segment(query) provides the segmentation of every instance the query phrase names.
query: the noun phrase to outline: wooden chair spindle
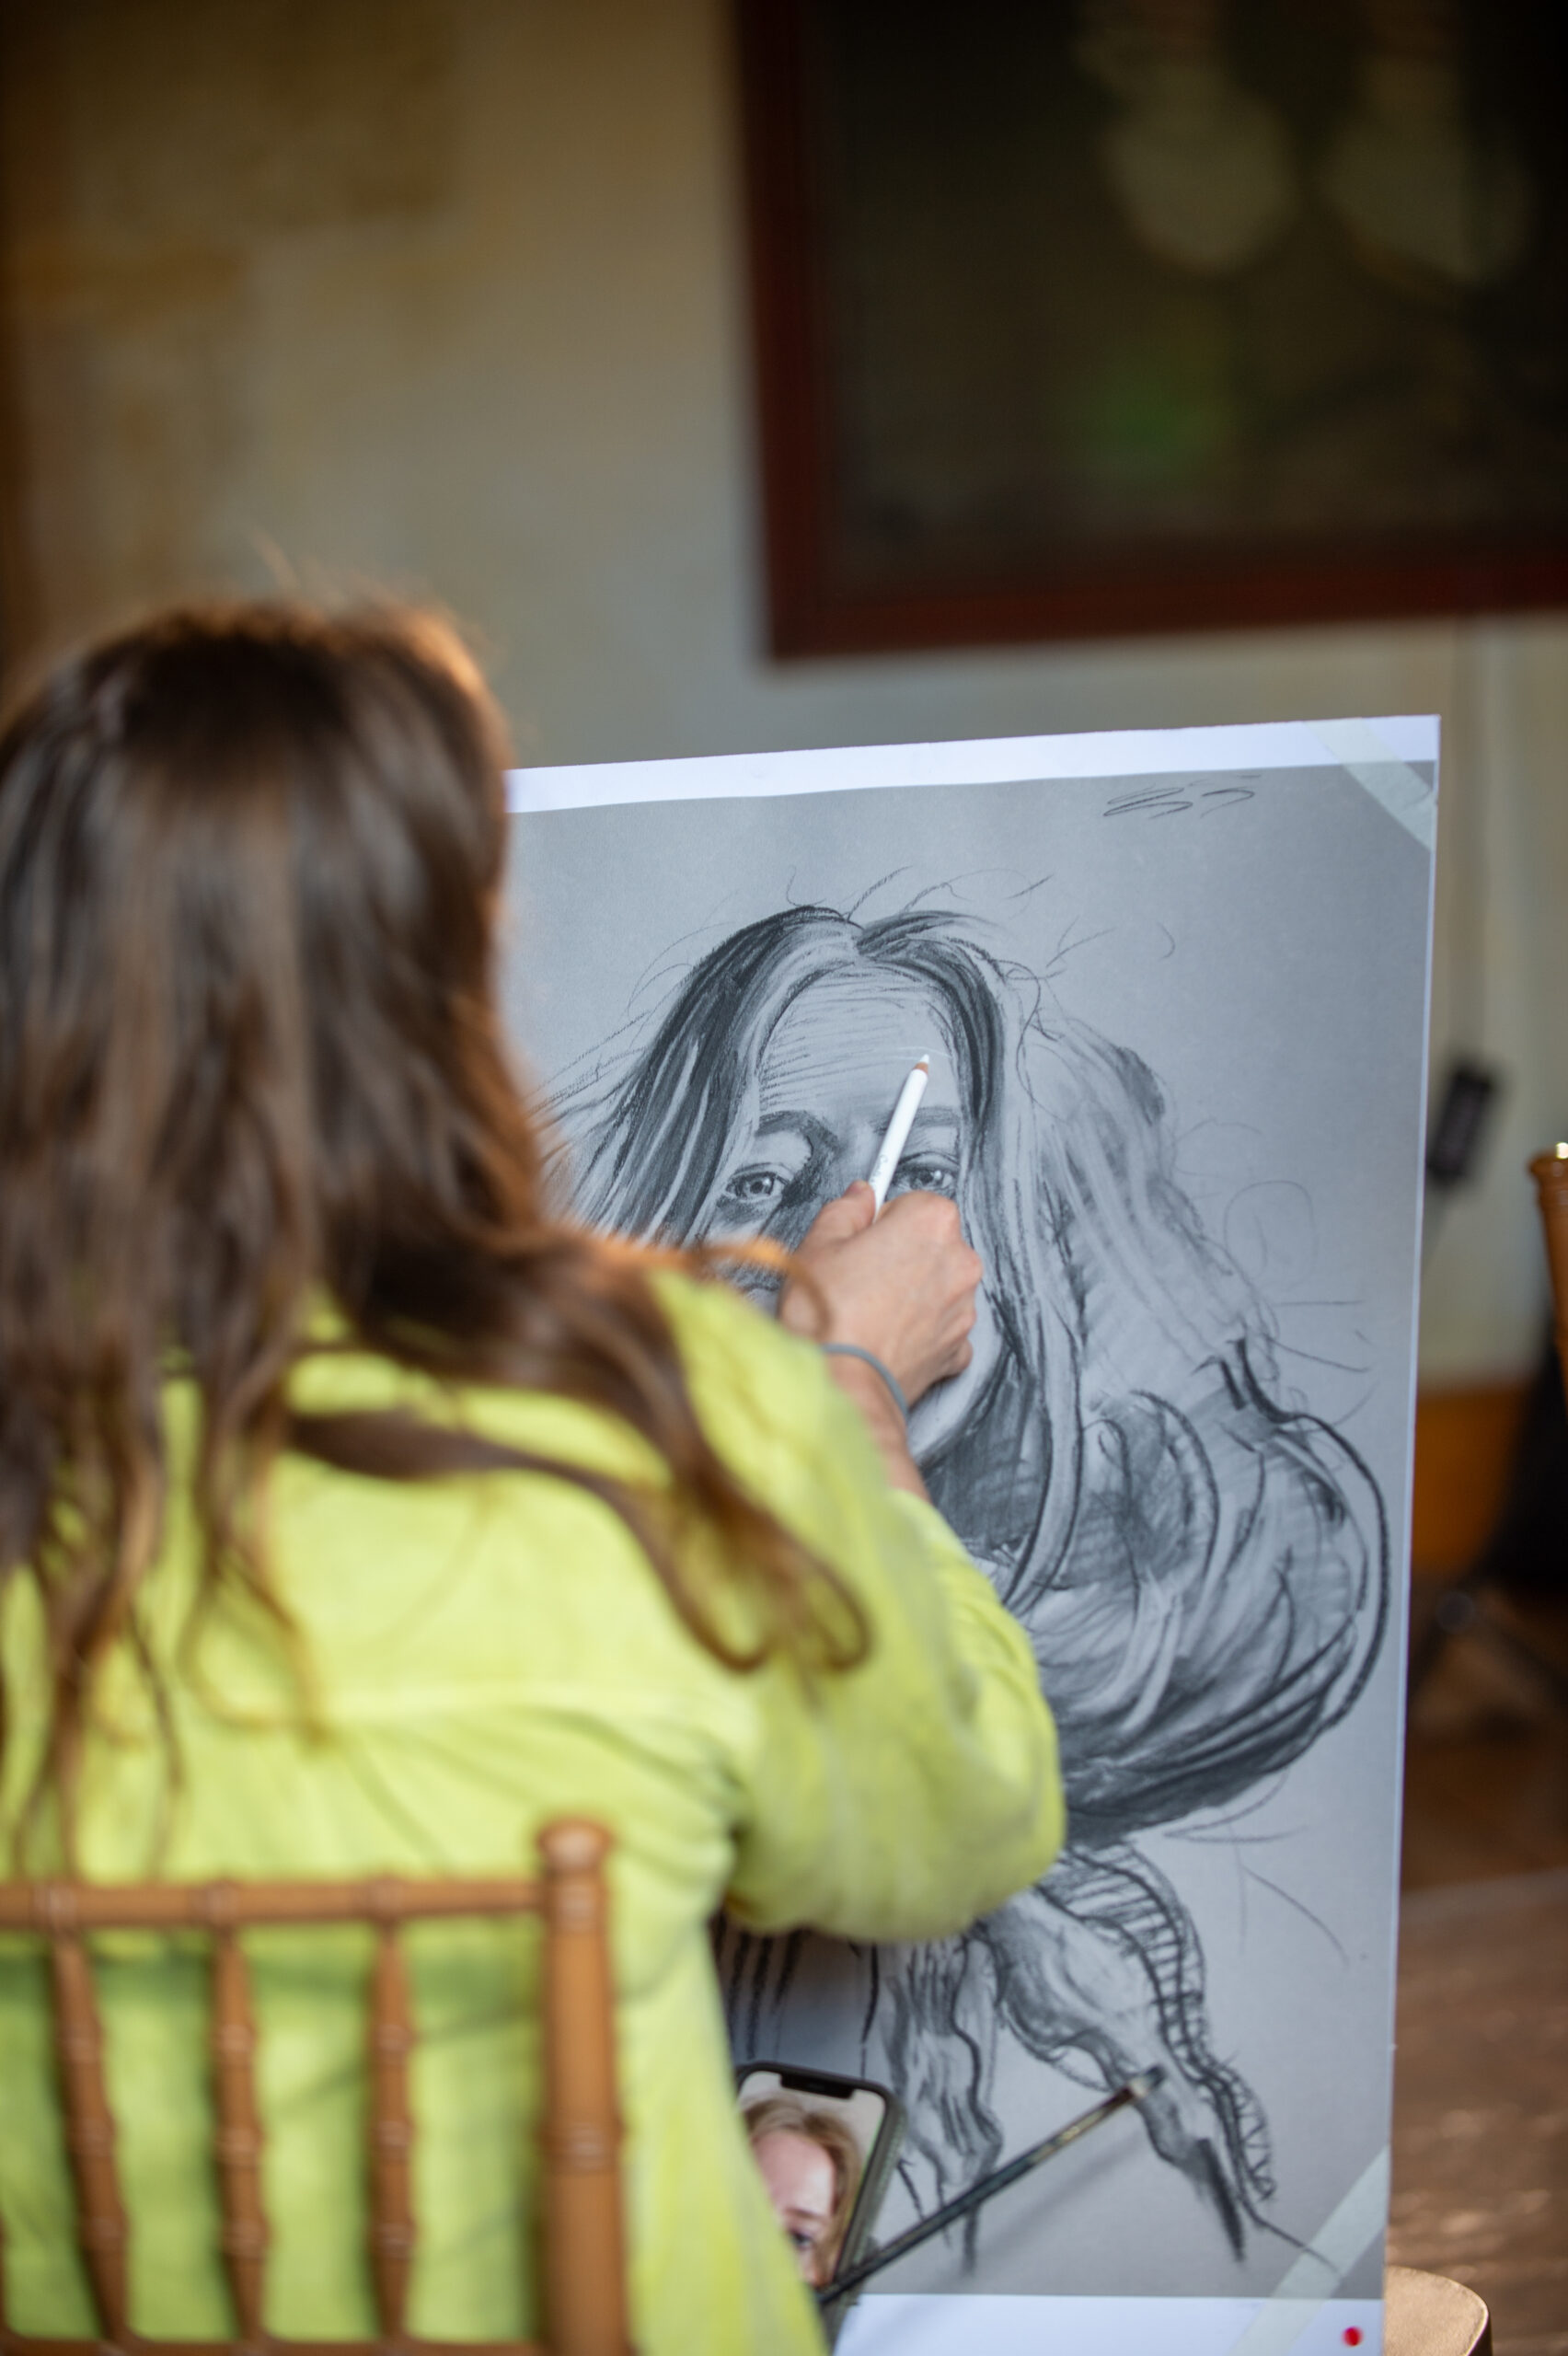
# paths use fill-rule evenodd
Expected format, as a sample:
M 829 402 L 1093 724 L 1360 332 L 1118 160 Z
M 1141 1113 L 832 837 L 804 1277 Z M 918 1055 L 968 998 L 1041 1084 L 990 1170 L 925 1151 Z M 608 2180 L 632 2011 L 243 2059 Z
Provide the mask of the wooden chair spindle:
M 128 2336 L 127 2223 L 115 2165 L 115 2130 L 103 2076 L 103 2041 L 89 1959 L 81 1934 L 68 1924 L 69 1894 L 55 1888 L 49 1892 L 45 1911 L 56 1919 L 48 1922 L 55 2037 L 66 2141 L 76 2199 L 76 2223 L 101 2336 L 110 2346 L 123 2347 Z
M 372 2210 L 369 2240 L 379 2335 L 383 2344 L 398 2345 L 404 2339 L 408 2291 L 415 2237 L 409 2162 L 412 2128 L 408 2088 L 409 2057 L 415 2039 L 407 1969 L 395 1916 L 381 1912 L 372 1979 L 370 2037 L 371 2120 L 370 2174 Z
M 262 2130 L 255 2088 L 254 2060 L 257 2039 L 246 1961 L 233 1925 L 223 1919 L 224 1890 L 220 1885 L 212 1894 L 214 1922 L 212 1958 L 212 2046 L 216 2119 L 214 2152 L 223 2218 L 222 2254 L 242 2346 L 259 2349 L 264 2338 L 266 2253 L 270 2236 L 261 2191 Z
M 545 2153 L 546 2302 L 548 2341 L 553 2356 L 628 2356 L 630 2348 L 625 2300 L 619 2155 L 622 2128 L 617 2106 L 607 1900 L 603 1866 L 610 1837 L 595 1824 L 567 1821 L 546 1828 L 539 1839 L 544 1865 L 546 2069 Z

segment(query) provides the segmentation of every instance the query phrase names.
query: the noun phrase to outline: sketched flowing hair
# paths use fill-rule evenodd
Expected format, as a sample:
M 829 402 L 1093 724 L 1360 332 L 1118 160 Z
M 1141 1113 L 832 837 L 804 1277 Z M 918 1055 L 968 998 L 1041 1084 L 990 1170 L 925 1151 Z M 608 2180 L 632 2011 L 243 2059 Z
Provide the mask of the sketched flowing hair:
M 64 664 L 0 737 L 0 1588 L 30 1582 L 41 1614 L 47 1692 L 26 1695 L 28 1820 L 54 1802 L 58 1846 L 72 1855 L 72 1806 L 98 1672 L 117 1643 L 131 1646 L 161 1708 L 165 1687 L 144 1626 L 143 1587 L 158 1553 L 168 1478 L 163 1394 L 171 1369 L 188 1375 L 200 1404 L 193 1481 L 200 1552 L 197 1623 L 221 1596 L 248 1605 L 287 1642 L 291 1625 L 268 1573 L 260 1503 L 268 1467 L 283 1446 L 386 1479 L 529 1466 L 592 1493 L 627 1520 L 698 1641 L 739 1668 L 784 1645 L 826 1665 L 859 1657 L 866 1630 L 843 1585 L 754 1505 L 701 1434 L 645 1255 L 545 1215 L 538 1144 L 506 1065 L 493 994 L 493 917 L 505 846 L 500 721 L 458 640 L 432 618 L 382 612 L 329 621 L 282 606 L 171 614 Z M 550 1390 L 615 1413 L 651 1441 L 672 1473 L 661 1496 L 401 1415 L 294 1415 L 284 1387 L 316 1306 L 333 1303 L 351 1340 L 444 1378 Z M 679 1542 L 697 1524 L 752 1597 L 751 1640 L 721 1632 L 698 1553 Z M 0 1743 L 19 1738 L 23 1696 L 5 1691 Z
M 734 933 L 701 962 L 678 993 L 649 1045 L 609 1087 L 567 1098 L 568 1118 L 585 1134 L 577 1199 L 587 1217 L 651 1238 L 688 1241 L 707 1232 L 735 1132 L 774 1028 L 817 981 L 861 967 L 911 982 L 928 993 L 959 1089 L 964 1148 L 960 1197 L 992 1255 L 997 1299 L 1005 1317 L 1033 1295 L 1058 1294 L 1062 1269 L 1087 1258 L 1097 1263 L 1097 1286 L 1079 1281 L 1055 1305 L 1066 1354 L 1050 1353 L 1064 1404 L 1076 1394 L 1077 1378 L 1113 1384 L 1133 1318 L 1124 1294 L 1136 1295 L 1139 1375 L 1188 1369 L 1250 1322 L 1262 1335 L 1262 1306 L 1229 1261 L 1214 1247 L 1175 1179 L 1159 1082 L 1137 1056 L 1047 1004 L 1039 980 L 965 936 L 947 914 L 916 907 L 866 922 L 828 908 L 783 909 Z M 797 1242 L 803 1207 L 787 1197 L 767 1232 Z M 1014 1322 L 1009 1336 L 1032 1364 L 1046 1358 Z
M 789 907 L 741 929 L 704 958 L 679 990 L 646 1047 L 608 1083 L 566 1098 L 565 1119 L 582 1142 L 576 1202 L 589 1219 L 653 1239 L 700 1242 L 714 1218 L 726 1166 L 774 1026 L 817 981 L 854 969 L 894 976 L 926 991 L 959 1088 L 963 1136 L 960 1204 L 989 1272 L 988 1289 L 1009 1358 L 1031 1397 L 1032 1490 L 1021 1529 L 1003 1559 L 980 1540 L 1005 1602 L 1027 1623 L 1052 1602 L 1086 1502 L 1085 1429 L 1105 1403 L 1139 1393 L 1182 1407 L 1222 1390 L 1267 1405 L 1279 1447 L 1320 1453 L 1323 1512 L 1335 1519 L 1334 1483 L 1356 1460 L 1324 1426 L 1278 1406 L 1270 1314 L 1256 1291 L 1210 1237 L 1179 1182 L 1161 1087 L 1142 1058 L 1050 1004 L 1038 978 L 985 948 L 949 914 L 916 907 L 864 922 L 832 908 Z M 1345 1601 L 1341 1637 L 1306 1691 L 1298 1679 L 1283 1704 L 1212 1780 L 1207 1797 L 1222 1798 L 1297 1749 L 1306 1712 L 1318 1729 L 1327 1685 L 1337 1715 L 1358 1691 L 1381 1621 L 1363 1642 L 1349 1631 L 1377 1586 L 1373 1558 L 1364 1553 Z M 963 1497 L 984 1435 L 970 1435 L 925 1469 L 934 1494 L 964 1529 Z M 787 1247 L 798 1242 L 812 1205 L 788 1191 L 763 1231 Z M 1194 1493 L 1210 1485 L 1197 1445 L 1190 1450 Z
M 1229 1802 L 1294 1761 L 1354 1703 L 1379 1647 L 1388 1602 L 1388 1542 L 1380 1494 L 1353 1449 L 1329 1426 L 1281 1401 L 1267 1306 L 1210 1236 L 1181 1184 L 1160 1084 L 1139 1057 L 1057 1009 L 1035 976 L 993 953 L 951 914 L 917 907 L 870 921 L 822 907 L 790 907 L 738 930 L 695 967 L 640 1056 L 562 1107 L 582 1146 L 578 1200 L 591 1218 L 684 1243 L 708 1232 L 773 1026 L 819 980 L 846 972 L 892 976 L 926 992 L 959 1089 L 963 1138 L 959 1200 L 985 1265 L 1002 1348 L 986 1395 L 924 1470 L 931 1491 L 1030 1634 L 1060 1734 L 1070 1843 L 1047 1880 L 961 1938 L 911 1950 L 886 1980 L 889 2064 L 911 2104 L 910 2144 L 936 2172 L 984 2173 L 1002 2146 L 990 2090 L 999 2022 L 1043 2060 L 1086 2058 L 1109 2085 L 1158 2059 L 1168 2081 L 1141 2114 L 1155 2146 L 1212 2200 L 1236 2246 L 1273 2190 L 1266 2124 L 1255 2096 L 1208 2034 L 1202 1944 L 1178 1891 L 1135 1842 L 1137 1833 Z M 767 2051 L 769 2004 L 786 2003 L 799 1942 L 735 1939 L 727 1955 L 732 2016 L 742 2050 Z M 766 1231 L 792 1244 L 813 1208 L 804 1185 L 785 1193 Z
M 963 1134 L 959 1200 L 984 1262 L 1002 1347 L 986 1392 L 924 1469 L 930 1489 L 1030 1634 L 1060 1733 L 1070 1843 L 1047 1880 L 961 1938 L 911 1950 L 886 1978 L 888 2062 L 911 2104 L 910 2145 L 936 2172 L 983 2173 L 1002 2148 L 990 2090 L 999 2023 L 1043 2060 L 1087 2059 L 1108 2085 L 1158 2059 L 1168 2079 L 1142 2114 L 1152 2142 L 1214 2203 L 1237 2247 L 1273 2190 L 1266 2124 L 1255 2096 L 1208 2034 L 1202 1944 L 1178 1891 L 1135 1842 L 1136 1834 L 1231 1801 L 1289 1764 L 1354 1703 L 1379 1647 L 1387 1608 L 1388 1547 L 1381 1497 L 1357 1456 L 1330 1426 L 1280 1401 L 1267 1306 L 1210 1236 L 1181 1185 L 1161 1087 L 1139 1057 L 1057 1009 L 1035 976 L 996 955 L 950 914 L 917 907 L 870 921 L 822 907 L 790 907 L 740 930 L 700 961 L 642 1052 L 562 1107 L 582 1148 L 578 1200 L 590 1218 L 686 1243 L 709 1231 L 773 1026 L 817 981 L 847 972 L 890 976 L 924 990 L 958 1085 Z M 728 1997 L 741 2050 L 767 2051 L 769 2005 L 786 2004 L 799 1943 L 731 1939 Z M 784 1195 L 766 1232 L 792 1244 L 812 1210 L 808 1182 Z

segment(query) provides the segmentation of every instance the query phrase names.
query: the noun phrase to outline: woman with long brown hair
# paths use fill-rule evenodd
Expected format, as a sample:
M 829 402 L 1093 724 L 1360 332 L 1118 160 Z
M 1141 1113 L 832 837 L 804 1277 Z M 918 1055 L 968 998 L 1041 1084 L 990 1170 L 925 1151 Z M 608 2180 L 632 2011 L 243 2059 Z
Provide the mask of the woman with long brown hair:
M 782 2092 L 744 2108 L 743 2119 L 747 2139 L 803 2280 L 819 2289 L 827 2286 L 836 2268 L 864 2172 L 864 2155 L 847 2119 L 837 2111 L 806 2105 L 797 2095 Z
M 539 1822 L 570 1811 L 601 1818 L 617 1836 L 614 1885 L 635 2338 L 649 2355 L 817 2346 L 813 2316 L 735 2119 L 704 1925 L 721 1900 L 760 1930 L 806 1923 L 852 1938 L 922 1938 L 952 1930 L 1042 1874 L 1062 1834 L 1054 1742 L 1027 1644 L 924 1497 L 881 1373 L 860 1357 L 825 1357 L 709 1279 L 715 1269 L 594 1236 L 549 1212 L 537 1137 L 506 1064 L 493 998 L 494 928 L 504 848 L 501 738 L 492 708 L 455 639 L 427 618 L 248 609 L 167 617 L 64 664 L 0 739 L 0 1819 L 12 1873 L 127 1877 L 516 1870 Z M 427 2337 L 513 2339 L 535 2325 L 519 2105 L 532 2081 L 513 1934 L 470 1925 L 416 1942 L 421 2223 L 411 2321 Z M 357 1953 L 257 1942 L 272 2248 L 270 2328 L 296 2337 L 366 2336 L 372 2309 L 352 2190 L 361 2094 Z M 110 2072 L 133 2209 L 133 2321 L 144 2334 L 212 2339 L 229 2327 L 208 2184 L 199 1962 L 124 1939 L 101 1957 Z M 864 1187 L 823 1212 L 779 1322 L 881 1358 L 912 1398 L 965 1363 L 978 1269 L 951 1202 L 910 1195 L 873 1224 Z M 35 1957 L 0 1955 L 0 2209 L 13 2328 L 89 2335 Z

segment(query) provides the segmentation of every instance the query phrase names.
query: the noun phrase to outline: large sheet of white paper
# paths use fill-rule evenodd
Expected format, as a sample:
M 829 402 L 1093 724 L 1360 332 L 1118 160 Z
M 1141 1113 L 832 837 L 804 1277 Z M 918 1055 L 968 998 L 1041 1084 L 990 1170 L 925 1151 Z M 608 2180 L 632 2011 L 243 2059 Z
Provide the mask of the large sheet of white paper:
M 933 1495 L 1031 1634 L 1060 1729 L 1071 1817 L 1069 1846 L 1049 1877 L 962 1938 L 923 1949 L 861 1951 L 809 1936 L 726 1944 L 735 2052 L 885 2081 L 909 2107 L 905 2158 L 878 2229 L 888 2235 L 1153 2062 L 1161 2091 L 903 2264 L 854 2310 L 839 2345 L 855 2352 L 1077 2349 L 1202 2356 L 1378 2346 L 1389 2097 L 1402 1645 L 1437 723 L 1410 718 L 792 754 L 516 773 L 506 1001 L 521 1050 L 570 1139 L 578 1200 L 597 1220 L 681 1239 L 765 1232 L 787 1242 L 864 1166 L 908 1063 L 929 1049 L 934 1073 L 898 1182 L 954 1192 L 988 1270 L 974 1368 L 916 1409 L 912 1436 Z

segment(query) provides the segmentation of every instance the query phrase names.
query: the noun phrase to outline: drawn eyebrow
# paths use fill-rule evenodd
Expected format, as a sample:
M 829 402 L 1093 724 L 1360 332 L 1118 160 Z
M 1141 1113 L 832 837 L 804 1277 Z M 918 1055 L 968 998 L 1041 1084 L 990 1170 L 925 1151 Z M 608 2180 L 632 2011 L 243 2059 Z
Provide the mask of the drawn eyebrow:
M 758 1140 L 785 1132 L 794 1132 L 803 1138 L 815 1153 L 829 1149 L 836 1142 L 834 1134 L 817 1115 L 806 1112 L 786 1109 L 759 1121 L 755 1131 Z
M 830 1149 L 839 1142 L 835 1132 L 815 1114 L 786 1108 L 759 1120 L 755 1134 L 759 1139 L 787 1131 L 799 1132 L 816 1150 Z M 916 1114 L 910 1137 L 959 1136 L 963 1126 L 958 1112 L 940 1106 L 920 1109 Z

